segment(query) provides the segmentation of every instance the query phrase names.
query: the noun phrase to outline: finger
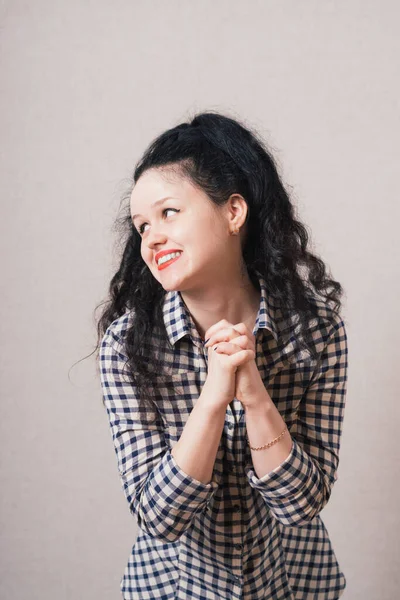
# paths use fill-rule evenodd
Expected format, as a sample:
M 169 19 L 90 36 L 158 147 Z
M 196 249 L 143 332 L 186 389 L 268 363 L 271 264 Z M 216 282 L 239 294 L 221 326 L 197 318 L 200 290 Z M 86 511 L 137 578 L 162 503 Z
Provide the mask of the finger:
M 230 342 L 220 341 L 209 347 L 209 351 L 213 352 L 217 352 L 229 354 L 239 351 L 243 350 L 244 349 L 237 345 Z
M 250 361 L 251 360 L 255 360 L 256 355 L 254 351 L 250 349 L 242 349 L 234 344 L 223 342 L 216 344 L 210 352 L 212 355 L 213 350 L 217 353 L 223 355 L 229 356 L 229 359 L 231 366 L 236 368 Z
M 256 341 L 256 337 L 250 329 L 243 323 L 239 323 L 234 325 L 235 330 L 239 331 L 242 335 L 246 335 L 248 337 L 251 347 L 255 350 Z
M 249 349 L 244 349 L 246 350 L 239 350 L 238 352 L 234 353 L 230 356 L 230 361 L 232 366 L 234 367 L 238 367 L 250 361 L 255 359 L 255 353 L 254 351 Z
M 247 334 L 249 337 L 253 336 L 252 331 L 250 331 L 248 327 L 242 322 L 235 324 L 233 324 L 225 319 L 222 319 L 210 327 L 205 333 L 205 339 L 209 339 L 213 335 L 222 328 L 230 327 L 234 328 L 238 331 L 243 334 Z
M 250 345 L 248 337 L 245 335 L 241 335 L 237 336 L 228 341 L 239 346 L 243 349 L 249 349 Z
M 242 322 L 236 324 L 234 324 L 233 327 L 242 334 L 248 335 L 249 338 L 254 337 L 254 336 L 251 330 Z
M 228 322 L 226 319 L 222 319 L 216 323 L 211 326 L 205 333 L 205 338 L 203 339 L 208 339 L 213 335 L 219 330 L 222 328 L 231 327 L 232 327 L 232 323 Z
M 230 328 L 225 328 L 218 331 L 211 335 L 208 341 L 205 345 L 205 347 L 213 346 L 216 343 L 222 341 L 231 341 L 236 338 L 241 337 L 240 333 L 232 327 L 228 327 Z
M 251 339 L 245 334 L 244 334 L 242 335 L 241 335 L 236 338 L 232 338 L 230 341 L 239 345 L 244 349 L 251 349 L 255 351 L 255 338 L 253 335 Z

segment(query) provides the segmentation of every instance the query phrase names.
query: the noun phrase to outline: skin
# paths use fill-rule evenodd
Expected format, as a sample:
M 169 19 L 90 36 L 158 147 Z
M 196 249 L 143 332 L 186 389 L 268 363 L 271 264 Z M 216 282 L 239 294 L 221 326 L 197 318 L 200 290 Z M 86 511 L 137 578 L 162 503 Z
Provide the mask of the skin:
M 244 323 L 251 332 L 254 326 L 260 304 L 260 293 L 250 280 L 242 258 L 242 245 L 246 230 L 244 225 L 247 213 L 247 204 L 240 194 L 232 194 L 223 207 L 215 206 L 204 192 L 176 174 L 165 177 L 164 172 L 158 169 L 152 169 L 145 172 L 138 180 L 132 192 L 130 202 L 131 215 L 141 214 L 132 221 L 137 230 L 142 227 L 141 256 L 153 275 L 166 291 L 179 291 L 189 311 L 202 338 L 212 326 L 224 319 L 231 324 Z M 182 250 L 180 258 L 163 270 L 159 271 L 155 259 L 156 252 L 170 248 Z M 156 207 L 151 207 L 152 203 L 167 196 L 172 197 Z M 240 229 L 239 235 L 230 235 L 230 230 Z M 167 208 L 181 210 L 176 212 Z
M 242 236 L 246 235 L 245 222 L 248 208 L 242 196 L 234 193 L 223 207 L 215 207 L 204 193 L 186 180 L 177 177 L 165 179 L 158 170 L 149 170 L 138 179 L 131 196 L 131 215 L 142 213 L 133 223 L 138 228 L 144 224 L 140 254 L 150 270 L 166 291 L 175 290 L 180 292 L 201 336 L 211 337 L 208 343 L 209 366 L 218 365 L 221 374 L 228 363 L 235 374 L 235 391 L 229 394 L 228 403 L 233 394 L 242 404 L 246 413 L 246 425 L 253 443 L 265 444 L 264 440 L 276 439 L 284 431 L 285 423 L 265 388 L 256 364 L 255 341 L 252 332 L 259 307 L 260 293 L 253 285 L 242 265 Z M 206 425 L 207 433 L 203 436 L 207 446 L 214 449 L 199 466 L 199 459 L 192 440 L 199 430 L 197 420 L 173 448 L 174 457 L 185 472 L 209 484 L 221 431 L 216 431 L 214 416 Z M 252 459 L 257 476 L 261 477 L 273 470 L 286 459 L 292 449 L 292 439 L 288 431 L 282 441 L 265 452 L 252 451 Z M 154 258 L 158 251 L 171 248 L 183 250 L 181 257 L 164 270 L 159 271 Z M 153 202 L 167 196 L 173 197 L 157 207 L 150 207 Z M 202 406 L 200 402 L 209 377 L 191 414 Z M 240 228 L 240 235 L 229 235 L 234 228 Z M 166 208 L 180 209 L 177 213 Z M 215 402 L 216 396 L 214 392 L 211 399 Z

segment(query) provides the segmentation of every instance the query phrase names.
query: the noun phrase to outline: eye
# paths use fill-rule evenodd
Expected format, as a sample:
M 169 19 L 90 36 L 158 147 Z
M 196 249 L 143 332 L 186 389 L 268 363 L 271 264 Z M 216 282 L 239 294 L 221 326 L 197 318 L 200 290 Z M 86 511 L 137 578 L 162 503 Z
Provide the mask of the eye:
M 172 210 L 179 214 L 180 210 L 172 208 L 167 208 L 163 210 L 162 213 L 164 216 L 164 213 L 170 210 Z M 143 233 L 143 226 L 147 223 L 143 223 L 138 229 L 139 234 L 142 235 Z

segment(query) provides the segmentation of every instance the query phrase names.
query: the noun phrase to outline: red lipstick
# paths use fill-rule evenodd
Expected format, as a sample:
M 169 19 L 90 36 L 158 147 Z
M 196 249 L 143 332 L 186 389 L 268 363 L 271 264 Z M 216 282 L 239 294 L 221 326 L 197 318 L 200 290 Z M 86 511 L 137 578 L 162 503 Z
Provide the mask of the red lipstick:
M 157 264 L 158 270 L 162 270 L 170 265 L 174 262 L 179 258 L 180 258 L 182 251 L 177 249 L 178 250 L 173 250 L 161 251 L 155 255 L 158 262 L 162 257 L 172 253 L 179 252 L 178 256 L 176 256 L 172 258 L 166 262 L 164 262 L 160 265 Z
M 163 270 L 163 269 L 168 267 L 169 266 L 174 262 L 180 258 L 181 254 L 179 254 L 179 255 L 172 259 L 167 261 L 168 262 L 162 263 L 159 267 L 158 265 L 158 270 Z
M 155 259 L 156 263 L 158 263 L 158 261 L 162 256 L 175 252 L 183 252 L 179 249 L 166 249 L 168 250 L 163 250 L 157 253 L 156 252 Z

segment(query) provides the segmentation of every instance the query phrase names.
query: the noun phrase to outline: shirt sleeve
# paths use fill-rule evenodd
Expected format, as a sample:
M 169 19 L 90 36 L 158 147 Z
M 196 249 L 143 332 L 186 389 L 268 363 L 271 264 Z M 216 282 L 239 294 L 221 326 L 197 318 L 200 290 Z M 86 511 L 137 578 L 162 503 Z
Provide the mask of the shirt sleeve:
M 335 325 L 323 350 L 312 378 L 300 402 L 296 420 L 290 431 L 293 442 L 289 456 L 276 468 L 261 478 L 257 478 L 253 468 L 247 468 L 246 472 L 250 485 L 260 492 L 273 515 L 281 524 L 289 526 L 298 526 L 305 525 L 318 515 L 327 503 L 331 494 L 332 487 L 337 478 L 341 432 L 344 415 L 347 382 L 348 356 L 347 337 L 344 323 L 342 319 Z
M 190 526 L 197 513 L 205 511 L 210 500 L 219 485 L 213 480 L 207 484 L 199 481 L 184 472 L 178 465 L 164 439 L 164 429 L 157 410 L 141 406 L 140 414 L 137 390 L 127 372 L 123 368 L 127 358 L 123 351 L 123 347 L 106 333 L 102 340 L 99 353 L 100 375 L 104 404 L 107 413 L 116 455 L 120 480 L 132 515 L 136 517 L 139 527 L 153 537 L 171 542 L 177 540 Z

